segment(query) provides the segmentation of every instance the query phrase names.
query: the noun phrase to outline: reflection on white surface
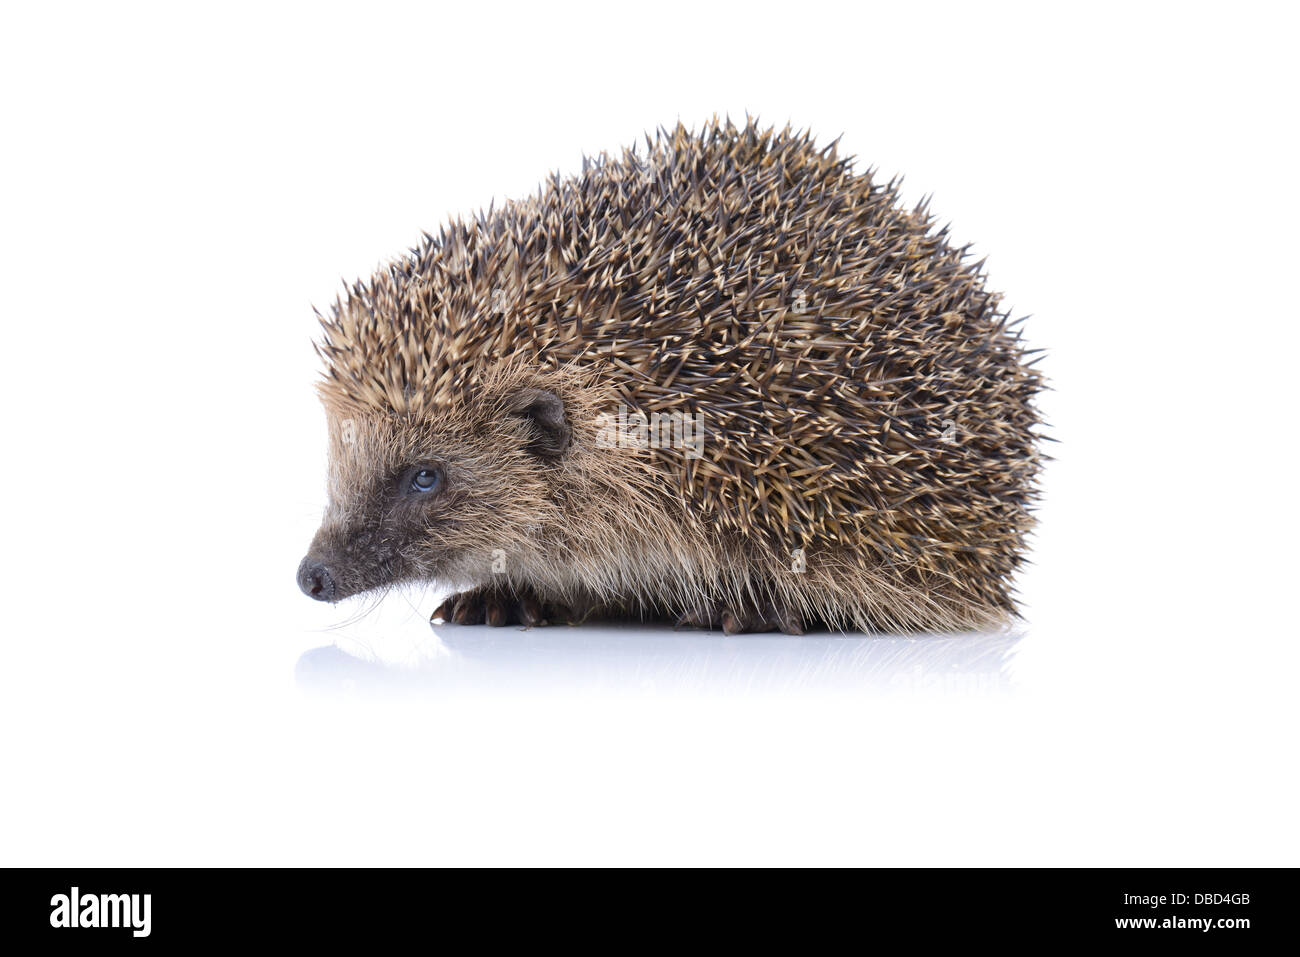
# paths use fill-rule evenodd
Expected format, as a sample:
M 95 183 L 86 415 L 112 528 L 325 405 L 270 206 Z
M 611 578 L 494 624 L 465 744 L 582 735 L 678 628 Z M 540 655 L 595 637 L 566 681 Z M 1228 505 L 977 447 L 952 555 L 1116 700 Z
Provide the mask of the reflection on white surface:
M 502 692 L 660 694 L 665 692 L 752 693 L 831 693 L 993 695 L 1011 689 L 1008 665 L 1021 636 L 1013 633 L 915 637 L 848 635 L 742 635 L 726 637 L 718 633 L 675 632 L 665 627 L 602 625 L 598 627 L 492 628 L 485 626 L 445 626 L 430 630 L 397 661 L 385 660 L 349 638 L 304 652 L 297 662 L 296 679 L 302 689 L 330 694 L 411 692 L 476 693 Z

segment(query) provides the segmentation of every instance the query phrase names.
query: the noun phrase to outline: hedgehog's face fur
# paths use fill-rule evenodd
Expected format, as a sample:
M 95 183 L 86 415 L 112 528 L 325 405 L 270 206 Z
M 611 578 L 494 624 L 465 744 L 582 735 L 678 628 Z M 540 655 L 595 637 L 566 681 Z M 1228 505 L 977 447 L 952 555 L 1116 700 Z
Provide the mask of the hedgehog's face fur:
M 558 462 L 572 437 L 561 397 L 545 389 L 516 385 L 506 391 L 479 395 L 462 407 L 420 414 L 327 407 L 330 437 L 329 503 L 324 520 L 299 568 L 299 584 L 309 596 L 330 602 L 402 582 L 437 580 L 451 582 L 471 580 L 499 554 L 515 553 L 556 518 L 551 491 Z

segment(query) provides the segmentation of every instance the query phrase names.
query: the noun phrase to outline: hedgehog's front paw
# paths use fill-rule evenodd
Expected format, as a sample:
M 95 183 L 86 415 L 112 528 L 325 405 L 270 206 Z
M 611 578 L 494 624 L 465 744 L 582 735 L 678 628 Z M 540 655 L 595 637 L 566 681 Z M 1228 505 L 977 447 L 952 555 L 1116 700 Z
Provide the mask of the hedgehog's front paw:
M 778 631 L 794 635 L 802 635 L 804 631 L 803 622 L 799 616 L 786 607 L 771 603 L 749 608 L 730 609 L 714 602 L 706 602 L 688 611 L 679 618 L 674 627 L 679 629 L 685 627 L 714 630 L 719 629 L 727 635 L 749 632 L 753 633 Z
M 545 605 L 532 594 L 512 592 L 492 586 L 482 586 L 450 596 L 432 614 L 430 620 L 466 625 L 486 624 L 496 627 L 512 624 L 520 624 L 526 627 L 543 626 L 554 620 L 566 620 L 571 617 L 567 609 L 556 605 Z

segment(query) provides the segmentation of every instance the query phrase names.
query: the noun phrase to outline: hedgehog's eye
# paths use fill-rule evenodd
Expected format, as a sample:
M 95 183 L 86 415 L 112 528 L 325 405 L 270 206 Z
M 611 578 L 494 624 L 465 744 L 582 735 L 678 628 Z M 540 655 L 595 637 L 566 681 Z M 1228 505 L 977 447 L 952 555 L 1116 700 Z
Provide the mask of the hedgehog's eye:
M 411 475 L 407 486 L 411 493 L 424 494 L 434 491 L 441 484 L 441 476 L 438 470 L 425 468 L 414 471 Z

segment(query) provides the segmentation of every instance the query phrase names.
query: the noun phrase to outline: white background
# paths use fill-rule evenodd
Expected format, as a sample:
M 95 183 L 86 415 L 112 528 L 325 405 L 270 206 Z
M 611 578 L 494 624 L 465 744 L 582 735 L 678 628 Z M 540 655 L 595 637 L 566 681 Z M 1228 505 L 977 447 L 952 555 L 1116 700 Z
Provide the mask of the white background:
M 831 5 L 686 3 L 514 7 L 414 5 L 11 6 L 0 26 L 4 405 L 0 863 L 44 865 L 542 863 L 1293 865 L 1297 862 L 1296 679 L 1296 21 L 1288 5 Z M 635 631 L 428 629 L 435 590 L 332 609 L 299 595 L 293 575 L 324 504 L 324 421 L 313 394 L 312 309 L 455 214 L 528 193 L 549 170 L 575 171 L 583 154 L 617 149 L 659 124 L 698 124 L 717 112 L 806 127 L 904 184 L 975 248 L 1026 327 L 1055 389 L 1041 403 L 1056 435 L 1032 569 L 1022 578 L 1026 623 L 1010 635 L 927 640 L 744 638 Z

